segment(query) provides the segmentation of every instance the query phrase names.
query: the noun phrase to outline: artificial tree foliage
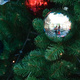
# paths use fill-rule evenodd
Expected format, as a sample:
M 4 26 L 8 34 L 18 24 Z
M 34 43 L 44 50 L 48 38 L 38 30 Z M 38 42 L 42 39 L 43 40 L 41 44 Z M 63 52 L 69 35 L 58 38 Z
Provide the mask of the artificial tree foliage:
M 50 0 L 49 5 L 50 6 L 43 10 L 42 16 L 38 16 L 40 17 L 34 15 L 29 11 L 27 9 L 25 5 L 25 0 L 11 0 L 11 1 L 3 5 L 0 5 L 0 40 L 3 44 L 3 51 L 0 55 L 0 79 L 3 80 L 80 80 L 80 26 L 80 0 Z M 55 41 L 51 41 L 45 34 L 44 29 L 44 20 L 48 12 L 51 12 L 49 11 L 60 12 L 61 12 L 69 16 L 70 19 L 72 24 L 72 30 L 69 36 L 67 36 L 64 40 L 64 41 L 57 42 L 55 38 Z M 27 43 L 25 47 L 25 49 L 23 49 L 22 48 L 26 39 L 26 37 L 28 41 L 30 37 L 30 42 Z M 20 54 L 20 50 L 22 49 L 23 51 L 23 53 L 19 59 L 16 56 Z M 67 11 L 63 10 L 64 7 L 68 7 L 68 9 Z M 14 64 L 11 62 L 14 60 L 14 58 L 16 63 Z M 21 61 L 19 63 L 17 60 L 17 59 Z M 37 34 L 36 38 L 34 35 L 35 34 Z M 34 49 L 35 47 L 36 44 L 36 49 Z M 34 28 L 34 30 L 32 29 Z M 34 32 L 32 31 L 36 31 Z M 1 49 L 1 45 L 0 47 Z
M 32 51 L 22 59 L 19 63 L 14 65 L 13 70 L 14 70 L 14 74 L 18 76 L 22 76 L 23 80 L 79 80 L 80 78 L 80 26 L 80 1 L 78 0 L 50 0 L 52 8 L 51 7 L 49 8 L 44 10 L 42 16 L 44 17 L 39 18 L 35 18 L 32 22 L 34 28 L 39 34 L 35 39 L 34 37 L 34 42 L 37 48 L 36 49 Z M 44 29 L 44 20 L 47 13 L 51 11 L 57 12 L 61 11 L 65 13 L 63 14 L 69 15 L 72 25 L 72 32 L 70 33 L 71 35 L 65 38 L 66 40 L 67 41 L 56 42 L 56 38 L 55 41 L 51 41 L 45 34 Z M 68 9 L 67 11 L 63 10 L 63 7 L 66 7 L 67 5 Z
M 33 40 L 34 34 L 29 33 L 33 31 L 32 25 L 32 21 L 30 20 L 33 20 L 34 16 L 31 14 L 29 12 L 26 8 L 24 4 L 24 1 L 26 0 L 20 1 L 15 0 L 17 1 L 12 0 L 14 1 L 11 0 L 11 1 L 3 5 L 0 5 L 0 41 L 1 42 L 3 43 L 3 46 L 1 44 L 0 42 L 0 45 L 0 52 L 3 52 L 1 53 L 0 54 L 0 79 L 2 80 L 6 80 L 11 73 L 13 64 L 12 61 L 15 60 L 15 63 L 17 59 L 15 58 L 19 57 L 14 55 L 19 55 L 19 51 L 21 50 L 26 39 L 26 38 L 28 39 L 32 39 L 24 46 L 28 46 L 26 47 L 30 48 L 24 51 L 24 47 L 23 50 L 23 52 L 27 52 L 31 50 L 31 49 L 35 47 L 30 47 L 33 46 L 33 42 L 32 44 Z M 26 53 L 22 55 L 23 57 Z M 3 47 L 3 48 L 2 50 L 2 47 Z M 21 56 L 20 58 L 22 58 Z

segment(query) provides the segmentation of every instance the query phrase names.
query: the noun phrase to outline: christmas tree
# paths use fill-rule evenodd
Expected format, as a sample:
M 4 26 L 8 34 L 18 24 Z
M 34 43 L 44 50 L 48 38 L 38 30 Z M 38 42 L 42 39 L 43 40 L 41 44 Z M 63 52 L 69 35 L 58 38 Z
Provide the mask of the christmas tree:
M 27 10 L 26 9 L 24 3 L 26 1 L 12 1 L 0 7 L 1 12 L 0 24 L 1 34 L 0 40 L 3 42 L 4 46 L 4 50 L 2 54 L 0 55 L 1 63 L 2 64 L 0 68 L 2 72 L 0 72 L 0 73 L 2 77 L 5 76 L 4 80 L 7 78 L 7 80 L 80 80 L 80 30 L 79 26 L 80 24 L 80 1 L 78 0 L 50 0 L 49 4 L 47 8 L 43 10 L 41 18 L 40 16 L 38 17 L 34 16 Z M 44 21 L 46 14 L 47 14 L 51 11 L 58 13 L 60 12 L 64 14 L 68 15 L 71 21 L 71 30 L 69 34 L 70 35 L 63 38 L 55 38 L 53 37 L 54 40 L 51 39 L 47 36 L 46 36 L 44 28 Z M 38 34 L 34 40 L 35 45 L 33 45 L 31 41 L 28 45 L 28 47 L 26 45 L 25 48 L 30 49 L 28 48 L 31 46 L 35 47 L 34 46 L 36 45 L 36 49 L 32 50 L 34 49 L 31 47 L 31 49 L 26 51 L 26 49 L 24 51 L 25 55 L 24 56 L 20 58 L 18 57 L 16 63 L 13 60 L 14 65 L 12 64 L 11 66 L 11 62 L 14 58 L 13 57 L 14 54 L 18 55 L 22 55 L 21 54 L 23 50 L 22 46 L 25 47 L 24 46 L 26 42 L 25 39 L 26 36 L 27 38 L 26 40 L 29 40 L 30 29 L 31 30 L 33 31 L 33 29 L 34 28 L 35 33 L 37 30 L 37 34 Z M 33 39 L 33 34 L 31 34 L 31 39 Z M 18 51 L 21 51 L 17 53 L 14 53 Z M 8 72 L 9 68 L 10 68 L 9 74 Z M 33 27 L 32 29 L 32 25 Z M 23 42 L 25 41 L 25 43 Z M 3 63 L 4 61 L 4 65 Z M 20 59 L 20 62 L 19 60 Z
M 26 55 L 26 53 L 31 51 L 31 49 L 34 49 L 35 45 L 34 47 L 30 47 L 33 46 L 34 42 L 33 44 L 33 39 L 35 36 L 34 34 L 32 35 L 33 30 L 32 25 L 32 21 L 34 17 L 34 16 L 27 11 L 25 6 L 23 6 L 24 4 L 23 2 L 25 1 L 16 1 L 18 0 L 13 1 L 15 0 L 5 3 L 3 0 L 3 2 L 1 2 L 6 4 L 2 4 L 2 6 L 0 2 L 0 65 L 1 63 L 0 68 L 0 79 L 2 80 L 6 80 L 12 77 L 13 76 L 12 65 L 13 67 L 14 63 L 16 63 L 22 58 L 23 58 L 24 55 Z M 23 55 L 19 57 L 21 58 L 18 58 L 20 54 L 21 55 Z

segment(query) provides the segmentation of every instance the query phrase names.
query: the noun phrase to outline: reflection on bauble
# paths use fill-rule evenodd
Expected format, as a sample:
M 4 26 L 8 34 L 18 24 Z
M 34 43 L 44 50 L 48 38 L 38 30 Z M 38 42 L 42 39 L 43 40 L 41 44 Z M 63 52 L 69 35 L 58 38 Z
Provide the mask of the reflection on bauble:
M 58 13 L 52 12 L 48 14 L 44 21 L 44 30 L 46 35 L 50 38 L 58 37 L 58 38 L 67 36 L 71 29 L 71 22 L 70 22 L 68 17 L 67 16 L 62 14 L 63 13 Z

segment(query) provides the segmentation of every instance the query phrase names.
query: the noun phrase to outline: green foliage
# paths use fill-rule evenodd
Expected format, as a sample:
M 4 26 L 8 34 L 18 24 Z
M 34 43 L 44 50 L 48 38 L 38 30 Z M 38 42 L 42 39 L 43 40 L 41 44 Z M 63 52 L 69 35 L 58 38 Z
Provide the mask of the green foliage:
M 34 76 L 38 76 L 42 74 L 41 69 L 43 68 L 41 68 L 43 65 L 45 61 L 44 58 L 43 53 L 42 55 L 40 51 L 35 51 L 35 50 L 31 52 L 30 51 L 30 56 L 25 56 L 21 63 L 18 63 L 18 64 L 13 67 L 15 68 L 13 68 L 15 73 L 19 75 L 22 75 L 23 77 L 27 75 L 31 72 L 31 74 L 36 75 Z
M 73 44 L 67 47 L 68 53 L 69 55 L 73 54 L 72 55 L 76 56 L 80 55 L 80 40 L 76 40 Z
M 75 3 L 74 8 L 75 14 L 77 21 L 80 21 L 80 3 Z
M 10 31 L 9 33 L 8 30 L 5 26 L 9 27 L 8 26 L 8 24 L 3 22 L 6 22 L 4 21 L 0 21 L 0 34 L 2 34 L 3 38 L 4 38 L 10 35 Z
M 4 42 L 4 49 L 8 51 L 10 50 L 9 45 L 5 40 Z
M 65 5 L 69 5 L 73 4 L 75 0 L 51 0 L 49 1 L 53 2 Z M 73 3 L 72 4 L 72 2 L 73 2 Z
M 9 61 L 7 62 L 6 62 L 6 66 L 8 64 L 10 66 L 12 67 L 6 69 L 7 68 L 2 67 L 4 68 L 0 67 L 0 80 L 2 75 L 3 75 L 3 79 L 1 80 L 7 80 L 4 78 L 8 77 L 8 76 L 10 72 L 10 68 L 12 68 L 13 65 L 11 63 L 12 61 L 14 58 L 18 58 L 14 56 L 16 53 L 17 55 L 18 50 L 20 50 L 22 48 L 23 44 L 26 39 L 27 36 L 29 32 L 29 30 L 32 26 L 31 21 L 32 23 L 31 19 L 32 20 L 34 16 L 27 11 L 23 2 L 26 0 L 21 1 L 20 0 L 17 4 L 16 1 L 12 0 L 14 1 L 11 1 L 3 5 L 0 5 L 0 40 L 3 42 L 4 46 L 4 50 L 2 54 L 0 56 L 0 61 L 2 61 L 1 64 L 2 64 L 6 61 Z M 13 78 L 13 80 L 19 80 L 21 79 L 17 79 L 20 77 L 15 77 L 17 78 Z M 30 44 L 28 46 L 31 44 L 33 43 L 28 43 Z M 12 57 L 11 56 L 11 55 L 14 55 Z M 7 63 L 10 63 L 11 64 L 9 64 Z
M 16 49 L 20 49 L 23 44 L 23 42 L 24 42 L 26 38 L 24 37 L 27 37 L 28 31 L 29 28 L 30 30 L 31 23 L 28 22 L 30 21 L 29 18 L 30 16 L 32 19 L 32 15 L 29 15 L 28 11 L 24 9 L 26 8 L 22 5 L 21 1 L 19 4 L 15 4 L 17 3 L 12 1 L 11 2 L 6 4 L 2 6 L 0 6 L 0 40 L 2 40 L 4 44 L 4 51 L 2 55 L 0 57 L 2 60 L 4 56 L 4 54 L 6 58 L 4 59 L 8 59 L 9 57 L 10 51 L 11 53 L 15 52 Z M 22 11 L 25 10 L 24 12 Z
M 3 42 L 4 46 L 4 50 L 2 54 L 0 55 L 0 59 L 3 60 L 8 59 L 9 58 L 10 48 L 8 43 L 4 40 Z
M 50 43 L 50 42 L 47 38 L 45 34 L 41 35 L 40 35 L 35 38 L 35 43 L 37 47 L 45 49 Z
M 79 66 L 76 65 L 80 63 L 76 60 L 75 56 L 79 57 L 80 55 L 80 27 L 79 29 L 80 23 L 80 0 L 50 0 L 50 2 L 53 2 L 53 9 L 44 9 L 42 17 L 43 15 L 44 19 L 48 12 L 52 10 L 56 12 L 62 11 L 66 16 L 67 13 L 72 23 L 72 31 L 68 34 L 71 34 L 65 37 L 67 38 L 63 38 L 63 40 L 60 38 L 53 38 L 56 43 L 55 43 L 48 39 L 44 32 L 44 21 L 40 18 L 36 18 L 33 20 L 34 17 L 28 12 L 23 4 L 24 0 L 21 1 L 19 0 L 18 4 L 15 0 L 15 2 L 12 1 L 2 6 L 0 6 L 0 41 L 1 39 L 4 45 L 4 50 L 2 54 L 0 56 L 0 76 L 5 75 L 3 74 L 8 73 L 9 69 L 5 66 L 7 65 L 11 62 L 12 58 L 11 60 L 10 54 L 12 54 L 16 53 L 16 50 L 21 49 L 22 46 L 29 32 L 29 30 L 33 24 L 34 29 L 41 35 L 38 35 L 35 39 L 35 45 L 39 48 L 37 49 L 32 51 L 22 59 L 23 60 L 16 64 L 15 64 L 13 68 L 14 72 L 14 78 L 11 80 L 79 80 L 77 76 L 75 79 L 73 74 L 75 74 L 79 71 L 80 71 Z M 66 6 L 68 7 L 68 11 L 65 11 L 61 9 L 64 7 Z M 30 47 L 32 43 L 31 42 L 28 46 L 30 45 Z M 59 43 L 56 41 L 60 41 L 60 43 Z M 69 38 L 72 36 L 72 39 Z M 65 41 L 66 39 L 66 42 L 62 42 Z M 2 79 L 5 80 L 5 78 Z M 75 32 L 76 29 L 76 34 Z M 71 62 L 72 60 L 72 64 Z M 79 75 L 80 73 L 79 74 L 76 74 Z M 9 60 L 11 61 L 8 61 Z
M 26 62 L 25 66 L 21 66 L 21 64 L 18 64 L 13 68 L 15 73 L 16 73 L 16 74 L 21 76 L 21 74 L 24 78 L 25 75 L 28 75 L 28 69 L 27 64 Z
M 43 33 L 44 24 L 42 19 L 35 18 L 32 23 L 35 30 L 37 30 L 37 32 L 42 33 Z
M 0 61 L 0 76 L 5 75 L 5 74 L 7 70 L 7 65 L 8 61 L 2 61 L 4 60 Z
M 58 80 L 62 80 L 59 78 L 63 77 L 67 78 L 66 75 L 67 77 L 70 73 L 71 75 L 71 73 L 74 69 L 73 70 L 74 66 L 72 63 L 65 61 L 60 61 L 56 63 L 53 63 L 53 64 L 50 69 L 49 74 L 50 72 L 50 78 L 54 79 L 54 78 Z
M 34 60 L 32 59 L 34 59 L 38 60 L 42 58 L 44 58 L 44 52 L 37 50 L 39 51 L 33 50 L 35 51 L 31 51 L 30 54 L 30 59 Z
M 75 3 L 74 8 L 75 13 L 80 15 L 80 3 Z
M 26 79 L 24 80 L 38 80 L 36 79 L 43 80 L 78 80 L 78 77 L 76 78 L 75 79 L 73 74 L 77 74 L 75 73 L 80 69 L 78 68 L 80 67 L 76 66 L 77 62 L 76 58 L 73 56 L 79 56 L 80 50 L 79 52 L 80 45 L 80 41 L 79 36 L 80 32 L 79 29 L 80 31 L 79 25 L 80 27 L 79 21 L 80 23 L 80 12 L 79 8 L 80 10 L 79 0 L 51 0 L 49 1 L 54 3 L 52 4 L 54 4 L 52 9 L 45 9 L 43 12 L 42 16 L 45 18 L 48 12 L 53 11 L 57 13 L 57 12 L 61 12 L 65 15 L 67 15 L 69 17 L 72 24 L 70 33 L 64 38 L 63 39 L 61 38 L 55 38 L 57 37 L 50 39 L 52 38 L 47 38 L 47 36 L 45 34 L 43 30 L 44 30 L 44 21 L 42 19 L 36 18 L 34 19 L 32 23 L 33 27 L 39 34 L 34 40 L 35 40 L 35 44 L 38 48 L 39 49 L 30 52 L 29 55 L 27 55 L 23 58 L 21 62 L 15 65 L 14 66 L 14 73 L 18 75 L 24 77 L 22 78 L 26 77 Z M 69 8 L 68 9 L 67 11 L 63 10 L 63 6 L 64 8 L 65 6 Z M 73 33 L 77 33 L 77 35 L 75 34 Z M 50 40 L 54 40 L 53 42 Z M 72 40 L 71 38 L 72 36 Z M 17 17 L 18 19 L 18 16 Z M 15 17 L 14 18 L 15 20 Z M 55 42 L 57 43 L 54 43 Z
M 33 80 L 31 79 L 36 80 L 34 79 L 38 78 L 41 80 L 43 80 L 39 78 L 43 77 L 44 77 L 45 80 L 47 80 L 45 79 L 51 80 L 55 79 L 60 80 L 62 79 L 67 80 L 67 76 L 70 76 L 71 74 L 76 72 L 77 70 L 76 66 L 74 65 L 70 62 L 64 61 L 65 60 L 61 60 L 51 61 L 53 62 L 49 61 L 50 62 L 46 61 L 46 60 L 43 53 L 40 52 L 42 51 L 38 51 L 34 50 L 35 51 L 31 51 L 29 55 L 24 57 L 24 58 L 21 62 L 14 66 L 14 69 L 13 67 L 15 74 L 16 74 L 20 76 L 24 76 L 22 77 L 28 76 L 26 78 L 26 80 L 29 79 Z M 35 77 L 30 77 L 33 76 Z
M 25 7 L 26 6 L 22 5 L 22 1 L 20 1 L 17 5 L 16 2 L 11 1 L 11 2 L 4 4 L 6 5 L 0 6 L 0 41 L 1 39 L 4 43 L 5 50 L 4 48 L 5 51 L 6 49 L 8 54 L 11 50 L 12 53 L 15 52 L 16 48 L 20 49 L 23 44 L 23 43 L 26 38 L 24 37 L 27 37 L 28 31 L 29 28 L 30 30 L 31 23 L 29 23 L 30 21 L 33 17 L 26 9 L 25 11 Z
M 55 36 L 56 37 L 48 37 L 49 39 L 55 42 L 62 42 L 64 38 L 59 37 Z
M 11 80 L 22 80 L 24 79 L 20 76 L 14 75 L 14 78 Z
M 43 15 L 41 15 L 45 18 L 47 14 L 49 11 L 49 9 L 46 9 L 43 11 Z
M 9 58 L 9 52 L 7 51 L 3 51 L 3 52 L 0 56 L 1 61 L 2 60 L 5 60 Z
M 46 48 L 45 57 L 46 59 L 51 61 L 54 60 L 58 59 L 63 55 L 60 55 L 64 53 L 63 46 L 61 45 L 51 45 L 50 48 L 49 46 L 47 50 Z
M 38 80 L 34 77 L 29 77 L 24 80 Z

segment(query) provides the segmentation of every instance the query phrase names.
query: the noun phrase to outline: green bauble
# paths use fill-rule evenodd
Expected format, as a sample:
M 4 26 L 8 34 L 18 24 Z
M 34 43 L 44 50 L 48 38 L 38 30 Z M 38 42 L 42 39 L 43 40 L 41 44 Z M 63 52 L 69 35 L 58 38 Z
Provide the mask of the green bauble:
M 71 22 L 68 16 L 61 13 L 49 12 L 51 13 L 47 14 L 46 18 L 44 20 L 44 30 L 47 37 L 51 40 L 55 42 L 60 42 L 64 41 L 70 36 L 71 36 L 72 23 Z

